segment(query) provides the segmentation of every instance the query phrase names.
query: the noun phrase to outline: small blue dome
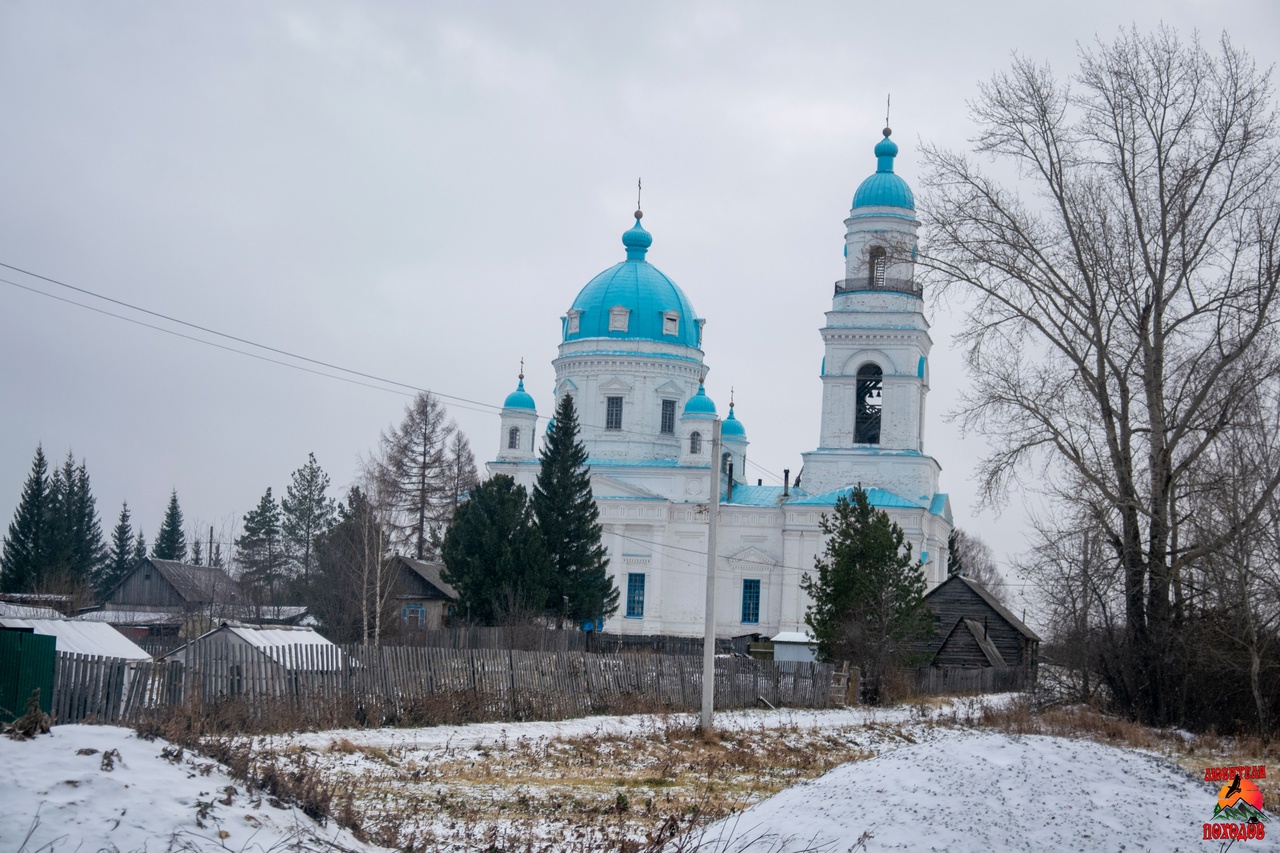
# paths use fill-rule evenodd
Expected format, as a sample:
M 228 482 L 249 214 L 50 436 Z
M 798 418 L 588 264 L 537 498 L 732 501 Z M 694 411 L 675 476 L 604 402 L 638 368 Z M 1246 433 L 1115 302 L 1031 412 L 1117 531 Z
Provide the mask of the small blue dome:
M 546 427 L 545 432 L 549 434 L 553 431 L 555 425 L 555 421 L 554 417 L 549 419 Z
M 690 302 L 678 285 L 644 258 L 654 238 L 637 220 L 636 224 L 622 235 L 628 258 L 598 274 L 579 292 L 570 309 L 570 320 L 565 324 L 564 341 L 595 338 L 630 340 L 647 340 L 700 348 L 699 321 Z M 612 328 L 611 317 L 613 308 L 626 308 L 625 329 Z M 674 323 L 668 322 L 668 314 L 674 314 Z
M 731 403 L 729 415 L 722 424 L 721 429 L 722 438 L 736 438 L 745 440 L 746 436 L 745 428 L 741 422 L 736 419 L 734 408 Z
M 688 400 L 683 410 L 683 416 L 706 417 L 716 417 L 716 408 L 714 402 L 706 395 L 704 386 L 700 383 L 698 393 Z
M 877 171 L 862 182 L 855 193 L 852 206 L 856 208 L 877 206 L 898 207 L 914 210 L 914 196 L 908 184 L 894 173 L 894 160 L 900 148 L 889 138 L 891 130 L 885 127 L 884 138 L 875 146 L 874 153 L 877 158 Z
M 518 384 L 517 389 L 507 396 L 504 403 L 504 408 L 515 409 L 524 409 L 532 411 L 536 411 L 536 407 L 535 402 L 531 395 L 526 392 L 523 383 L 523 375 L 521 375 Z

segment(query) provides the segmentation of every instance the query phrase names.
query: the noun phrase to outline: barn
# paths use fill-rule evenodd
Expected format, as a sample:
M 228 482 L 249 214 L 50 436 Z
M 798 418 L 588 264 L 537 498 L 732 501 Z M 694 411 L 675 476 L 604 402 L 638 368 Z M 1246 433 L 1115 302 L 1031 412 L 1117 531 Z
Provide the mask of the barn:
M 924 602 L 934 617 L 934 634 L 927 647 L 930 665 L 936 667 L 971 667 L 1022 668 L 1033 677 L 1037 661 L 1040 638 L 980 584 L 972 579 L 957 575 L 950 577 L 925 595 Z

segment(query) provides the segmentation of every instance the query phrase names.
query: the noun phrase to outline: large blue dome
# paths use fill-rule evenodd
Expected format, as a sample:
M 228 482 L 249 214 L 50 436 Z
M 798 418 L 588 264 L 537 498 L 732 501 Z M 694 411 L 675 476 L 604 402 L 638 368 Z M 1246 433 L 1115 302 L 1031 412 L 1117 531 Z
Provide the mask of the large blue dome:
M 912 191 L 906 181 L 894 173 L 894 159 L 898 153 L 898 146 L 889 137 L 890 131 L 887 127 L 884 132 L 884 138 L 875 147 L 874 152 L 877 158 L 877 171 L 862 182 L 856 191 L 852 203 L 852 207 L 898 207 L 914 210 L 914 199 Z
M 564 342 L 593 338 L 627 340 L 646 340 L 677 344 L 695 348 L 700 347 L 700 330 L 692 305 L 678 285 L 645 259 L 652 237 L 637 220 L 635 226 L 623 234 L 623 243 L 627 251 L 627 259 L 598 274 L 582 289 L 573 302 L 565 325 Z M 628 309 L 621 318 L 613 319 L 613 308 Z

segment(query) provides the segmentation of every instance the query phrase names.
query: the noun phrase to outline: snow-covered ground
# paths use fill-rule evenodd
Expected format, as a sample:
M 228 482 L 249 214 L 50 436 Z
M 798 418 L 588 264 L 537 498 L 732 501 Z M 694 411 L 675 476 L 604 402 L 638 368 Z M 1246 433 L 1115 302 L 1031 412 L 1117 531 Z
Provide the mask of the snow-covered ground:
M 247 853 L 282 853 L 293 850 L 373 850 L 332 825 L 324 829 L 295 808 L 273 806 L 267 798 L 243 794 L 241 783 L 231 780 L 220 766 L 189 753 L 176 761 L 164 756 L 166 748 L 175 759 L 175 749 L 162 740 L 144 741 L 127 728 L 66 724 L 27 742 L 0 737 L 0 851 L 30 853 L 117 851 L 121 853 L 232 850 Z
M 937 737 L 925 743 L 896 747 L 870 760 L 844 765 L 815 780 L 802 783 L 709 828 L 702 837 L 704 851 L 744 853 L 814 850 L 848 851 L 862 839 L 860 850 L 959 851 L 1186 851 L 1202 848 L 1202 825 L 1211 818 L 1217 791 L 1169 762 L 1145 753 L 1074 739 L 961 729 L 939 729 Z
M 875 754 L 783 791 L 710 828 L 701 837 L 703 851 L 754 853 L 812 850 L 1036 851 L 1188 851 L 1218 847 L 1202 840 L 1201 826 L 1212 814 L 1217 790 L 1156 755 L 1086 741 L 931 724 L 915 710 L 736 712 L 716 717 L 721 731 L 756 731 L 767 727 L 830 732 Z M 0 851 L 35 853 L 66 851 L 197 851 L 374 850 L 331 824 L 324 829 L 297 811 L 245 793 L 216 765 L 189 754 L 175 762 L 164 741 L 142 741 L 125 728 L 59 725 L 52 734 L 21 743 L 0 737 Z M 481 761 L 494 743 L 513 751 L 558 739 L 651 734 L 672 719 L 638 715 L 540 723 L 514 723 L 394 730 L 323 732 L 264 739 L 263 748 L 285 750 L 302 748 L 349 771 L 379 765 L 384 779 L 435 754 L 469 750 Z M 330 749 L 336 740 L 389 752 L 396 761 Z M 1246 849 L 1274 849 L 1270 839 L 1248 842 Z M 102 756 L 114 750 L 109 770 Z

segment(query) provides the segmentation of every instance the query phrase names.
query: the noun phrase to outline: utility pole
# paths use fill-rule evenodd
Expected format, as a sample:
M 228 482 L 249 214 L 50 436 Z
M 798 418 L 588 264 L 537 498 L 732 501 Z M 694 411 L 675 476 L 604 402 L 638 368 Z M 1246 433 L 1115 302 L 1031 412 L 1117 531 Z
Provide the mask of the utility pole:
M 701 726 L 704 735 L 709 735 L 713 732 L 712 721 L 714 699 L 715 651 L 715 579 L 717 564 L 717 538 L 721 452 L 721 423 L 718 418 L 712 423 L 710 494 L 708 518 L 706 596 L 704 615 L 704 635 Z

